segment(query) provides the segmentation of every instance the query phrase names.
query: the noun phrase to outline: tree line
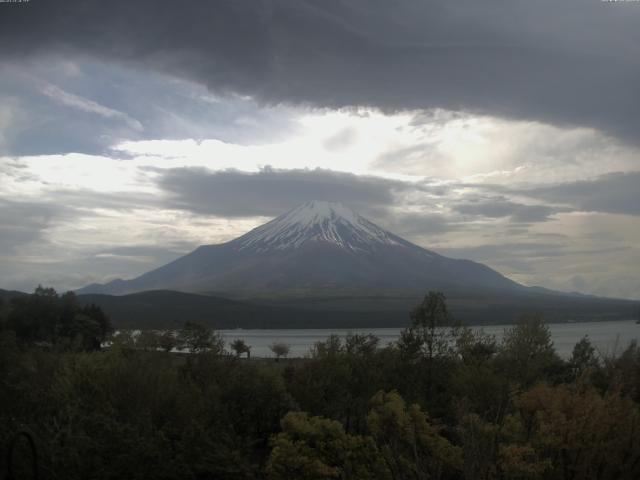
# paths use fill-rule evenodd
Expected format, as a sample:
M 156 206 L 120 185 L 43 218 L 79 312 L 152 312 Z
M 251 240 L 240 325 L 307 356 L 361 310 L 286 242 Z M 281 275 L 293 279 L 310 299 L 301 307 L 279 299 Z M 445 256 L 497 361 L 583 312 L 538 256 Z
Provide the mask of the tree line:
M 188 355 L 174 354 L 157 347 L 145 349 L 127 342 L 113 342 L 109 348 L 96 349 L 96 338 L 106 345 L 109 336 L 61 314 L 62 299 L 47 304 L 58 312 L 47 317 L 56 327 L 39 324 L 23 330 L 13 309 L 28 308 L 4 305 L 0 327 L 0 437 L 6 445 L 18 429 L 28 429 L 36 438 L 42 478 L 95 479 L 357 479 L 640 479 L 640 348 L 633 342 L 619 356 L 601 357 L 587 337 L 577 343 L 570 358 L 563 360 L 554 351 L 548 327 L 537 316 L 527 316 L 507 331 L 501 341 L 457 324 L 449 315 L 444 295 L 432 291 L 411 314 L 411 323 L 396 343 L 383 347 L 374 335 L 331 336 L 315 345 L 305 359 L 240 361 L 244 344 L 237 343 L 234 355 L 226 352 L 215 331 L 189 324 L 173 338 L 194 338 Z M 29 478 L 29 452 L 23 443 L 14 449 L 15 469 Z M 6 467 L 6 457 L 0 454 L 0 475 Z M 72 316 L 85 315 L 100 324 L 80 307 Z

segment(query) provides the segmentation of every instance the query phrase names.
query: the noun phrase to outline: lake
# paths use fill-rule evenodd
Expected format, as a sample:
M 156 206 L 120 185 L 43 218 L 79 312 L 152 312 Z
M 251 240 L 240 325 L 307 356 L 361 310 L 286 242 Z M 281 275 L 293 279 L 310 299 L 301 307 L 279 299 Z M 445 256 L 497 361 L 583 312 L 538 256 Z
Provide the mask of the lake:
M 248 329 L 220 330 L 227 344 L 235 339 L 242 339 L 252 348 L 251 353 L 253 357 L 274 357 L 268 346 L 275 342 L 284 342 L 290 346 L 290 357 L 304 357 L 315 343 L 326 339 L 329 335 L 334 334 L 344 337 L 350 332 L 365 334 L 372 334 L 380 338 L 380 344 L 384 345 L 398 340 L 401 328 L 373 328 L 369 329 L 293 329 L 271 330 Z M 618 354 L 634 339 L 640 339 L 640 325 L 636 324 L 634 320 L 624 321 L 592 322 L 584 322 L 553 324 L 549 324 L 553 342 L 557 352 L 563 357 L 568 358 L 571 354 L 574 346 L 584 335 L 588 335 L 593 345 L 603 354 Z M 505 329 L 513 326 L 507 325 L 470 327 L 475 330 L 482 330 L 486 333 L 494 335 L 499 342 L 502 337 Z

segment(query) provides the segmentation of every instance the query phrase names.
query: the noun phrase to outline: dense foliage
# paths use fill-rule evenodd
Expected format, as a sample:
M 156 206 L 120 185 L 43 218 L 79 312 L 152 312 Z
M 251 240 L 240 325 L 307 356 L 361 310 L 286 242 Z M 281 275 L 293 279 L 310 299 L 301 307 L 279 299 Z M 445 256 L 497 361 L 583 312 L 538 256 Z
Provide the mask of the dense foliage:
M 21 343 L 37 343 L 54 346 L 63 350 L 98 350 L 111 330 L 111 324 L 108 318 L 96 304 L 81 305 L 72 291 L 59 296 L 54 289 L 38 286 L 32 295 L 17 297 L 12 299 L 5 310 L 0 303 L 0 311 L 3 311 L 2 324 L 3 329 L 12 331 Z
M 640 479 L 640 349 L 633 343 L 617 358 L 601 358 L 586 338 L 577 344 L 570 360 L 559 359 L 553 348 L 547 326 L 537 317 L 526 317 L 498 342 L 492 337 L 457 326 L 447 314 L 443 296 L 430 293 L 412 315 L 413 324 L 395 345 L 384 346 L 372 335 L 332 336 L 314 346 L 306 359 L 245 359 L 248 346 L 239 341 L 228 354 L 216 333 L 190 322 L 176 335 L 166 332 L 119 333 L 108 340 L 109 348 L 97 349 L 108 333 L 108 321 L 95 311 L 74 306 L 72 297 L 41 289 L 32 297 L 2 307 L 0 339 L 0 437 L 6 447 L 16 430 L 27 429 L 36 437 L 42 477 L 56 479 L 377 479 Z M 28 474 L 29 453 L 20 444 L 14 453 L 15 470 Z M 176 345 L 194 353 L 169 353 Z

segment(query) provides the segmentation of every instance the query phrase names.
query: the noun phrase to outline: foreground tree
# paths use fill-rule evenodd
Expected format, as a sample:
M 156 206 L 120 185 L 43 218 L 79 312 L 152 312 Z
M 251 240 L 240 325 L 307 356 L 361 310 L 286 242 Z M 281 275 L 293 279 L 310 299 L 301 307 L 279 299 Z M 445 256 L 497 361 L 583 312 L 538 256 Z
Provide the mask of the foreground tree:
M 406 333 L 408 341 L 411 337 L 410 345 L 419 344 L 421 353 L 430 360 L 437 356 L 450 353 L 452 348 L 452 341 L 457 335 L 457 326 L 449 312 L 446 303 L 446 298 L 444 294 L 439 292 L 430 291 L 419 305 L 412 311 L 411 316 L 412 325 Z
M 387 392 L 380 391 L 371 399 L 371 409 L 367 419 L 368 427 L 379 447 L 393 478 L 400 479 L 434 479 L 447 478 L 462 470 L 462 450 L 441 435 L 441 428 L 434 424 L 416 403 L 408 407 L 397 391 Z
M 388 471 L 372 438 L 366 436 L 348 435 L 340 422 L 319 417 L 310 417 L 305 412 L 289 412 L 281 422 L 282 432 L 274 437 L 272 441 L 273 448 L 266 466 L 266 472 L 268 480 L 287 480 L 291 479 L 310 480 L 323 480 L 330 479 L 353 480 L 387 479 L 391 478 Z
M 459 325 L 449 313 L 446 303 L 446 298 L 443 293 L 430 291 L 411 314 L 412 325 L 403 331 L 397 345 L 402 361 L 401 368 L 397 375 L 407 376 L 407 383 L 420 386 L 424 398 L 431 410 L 440 412 L 442 406 L 448 402 L 444 393 L 449 389 L 446 385 L 449 381 L 447 372 L 451 369 L 456 360 L 455 355 L 455 343 L 460 331 Z
M 509 382 L 495 370 L 495 358 L 498 348 L 495 337 L 488 335 L 482 331 L 475 331 L 464 327 L 456 341 L 456 356 L 458 360 L 450 370 L 451 378 L 450 387 L 452 396 L 458 400 L 462 409 L 458 414 L 463 416 L 467 414 L 474 413 L 482 418 L 495 420 L 501 416 L 509 401 Z
M 630 342 L 626 349 L 617 357 L 610 355 L 606 356 L 604 360 L 604 378 L 599 379 L 598 383 L 603 390 L 615 391 L 619 391 L 625 395 L 627 395 L 635 401 L 640 404 L 640 347 L 635 339 Z
M 35 343 L 48 344 L 60 349 L 91 350 L 98 350 L 112 329 L 110 321 L 106 314 L 95 304 L 81 306 L 73 292 L 68 292 L 59 296 L 54 289 L 38 286 L 32 295 L 16 298 L 12 300 L 6 324 L 7 328 L 13 330 L 19 340 L 25 343 Z
M 113 331 L 113 327 L 109 318 L 103 310 L 98 306 L 98 305 L 92 304 L 85 305 L 80 309 L 80 313 L 88 316 L 98 323 L 99 327 L 99 339 L 101 343 L 105 341 L 109 334 Z M 72 291 L 67 293 L 73 293 Z
M 57 328 L 59 323 L 61 310 L 57 293 L 54 289 L 38 286 L 32 295 L 11 299 L 11 311 L 8 317 L 8 327 L 14 331 L 18 340 L 26 342 L 48 342 L 52 344 L 55 342 Z
M 69 334 L 64 337 L 73 350 L 82 350 L 86 351 L 99 350 L 104 337 L 99 323 L 94 318 L 82 313 L 75 314 L 69 324 Z
M 465 480 L 491 480 L 498 478 L 497 473 L 496 461 L 497 455 L 499 426 L 495 424 L 482 419 L 479 415 L 473 413 L 464 415 L 461 419 L 457 428 L 463 453 L 463 475 Z
M 589 339 L 588 335 L 585 335 L 574 347 L 569 363 L 572 370 L 572 374 L 575 379 L 596 369 L 601 365 L 595 349 Z
M 514 404 L 518 412 L 506 419 L 504 431 L 510 441 L 502 447 L 501 460 L 503 472 L 511 471 L 512 475 L 524 472 L 537 472 L 527 478 L 540 478 L 544 471 L 545 478 L 564 480 L 587 480 L 597 478 L 608 479 L 613 478 L 630 480 L 640 478 L 640 439 L 637 433 L 640 429 L 640 409 L 632 401 L 617 394 L 601 394 L 592 389 L 580 390 L 563 385 L 556 387 L 540 385 L 516 397 Z
M 498 362 L 508 379 L 515 384 L 526 388 L 541 380 L 552 379 L 563 367 L 563 363 L 556 353 L 552 342 L 549 328 L 538 315 L 527 315 L 522 318 L 515 327 L 506 330 L 498 353 Z

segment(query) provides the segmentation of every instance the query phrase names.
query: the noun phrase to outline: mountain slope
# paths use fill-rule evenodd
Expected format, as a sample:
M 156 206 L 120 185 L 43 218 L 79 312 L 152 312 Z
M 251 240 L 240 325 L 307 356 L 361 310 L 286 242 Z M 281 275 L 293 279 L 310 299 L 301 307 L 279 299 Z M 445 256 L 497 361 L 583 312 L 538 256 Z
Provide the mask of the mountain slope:
M 117 280 L 105 285 L 89 285 L 78 293 L 126 294 L 148 290 L 168 289 L 186 292 L 203 293 L 221 292 L 234 295 L 249 296 L 267 293 L 283 295 L 314 292 L 328 292 L 415 291 L 481 288 L 515 290 L 525 288 L 484 265 L 472 261 L 451 259 L 437 254 L 409 242 L 381 228 L 340 204 L 325 202 L 308 202 L 236 239 L 223 244 L 202 246 L 181 258 L 132 280 Z

